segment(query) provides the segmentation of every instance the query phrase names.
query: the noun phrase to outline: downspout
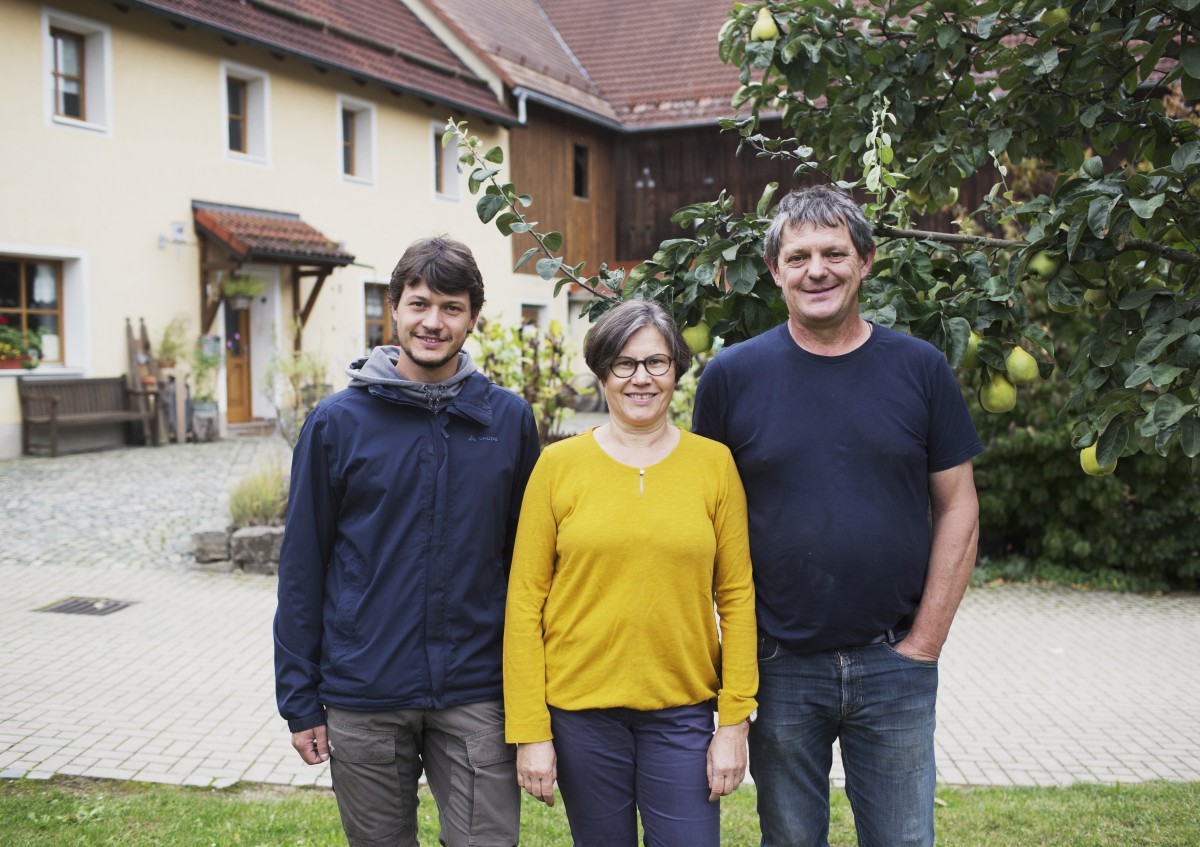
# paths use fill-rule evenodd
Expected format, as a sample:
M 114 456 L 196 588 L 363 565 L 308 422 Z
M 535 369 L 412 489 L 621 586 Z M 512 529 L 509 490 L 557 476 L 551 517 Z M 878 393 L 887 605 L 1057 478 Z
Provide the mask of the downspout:
M 527 107 L 528 91 L 521 87 L 516 87 L 512 90 L 517 99 L 517 124 L 520 126 L 526 126 L 527 122 Z

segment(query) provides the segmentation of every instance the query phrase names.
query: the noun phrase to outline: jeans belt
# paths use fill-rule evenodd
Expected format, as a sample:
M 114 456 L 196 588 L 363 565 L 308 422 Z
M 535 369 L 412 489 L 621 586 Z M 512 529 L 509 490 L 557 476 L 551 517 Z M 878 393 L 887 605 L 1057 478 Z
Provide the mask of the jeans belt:
M 866 642 L 863 646 L 869 646 L 884 643 L 893 644 L 903 639 L 909 633 L 909 629 L 890 629 Z

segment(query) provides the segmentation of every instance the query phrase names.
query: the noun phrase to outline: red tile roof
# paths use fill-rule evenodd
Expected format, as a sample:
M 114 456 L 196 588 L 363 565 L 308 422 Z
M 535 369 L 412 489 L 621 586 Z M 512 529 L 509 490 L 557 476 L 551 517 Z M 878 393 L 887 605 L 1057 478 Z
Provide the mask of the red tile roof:
M 598 121 L 633 131 L 708 122 L 733 113 L 729 100 L 738 86 L 737 69 L 719 62 L 716 37 L 732 6 L 731 0 L 481 0 L 130 0 L 134 6 L 300 58 L 510 125 L 517 119 L 513 111 L 408 7 L 420 2 L 477 52 L 510 89 L 524 89 L 571 111 L 583 111 Z
M 196 229 L 220 242 L 239 261 L 295 262 L 338 267 L 353 263 L 354 257 L 325 235 L 300 219 L 299 215 L 283 212 L 256 209 L 197 201 L 192 203 Z
M 538 0 L 490 0 L 488 15 L 480 15 L 478 0 L 429 0 L 431 8 L 449 25 L 477 49 L 509 87 L 530 89 L 560 103 L 580 108 L 603 120 L 617 123 L 616 112 L 551 23 Z M 603 2 L 581 4 L 603 13 Z
M 522 86 L 630 130 L 689 125 L 733 114 L 730 100 L 738 85 L 738 69 L 721 63 L 717 54 L 717 35 L 731 8 L 733 0 L 489 0 L 487 15 L 481 14 L 479 0 L 427 0 L 446 17 L 486 56 L 510 86 Z
M 219 33 L 370 80 L 507 124 L 515 122 L 515 114 L 399 0 L 130 0 L 135 7 L 167 15 L 173 20 L 213 30 Z
M 575 0 L 539 0 L 550 20 L 614 108 L 620 121 L 630 130 L 704 122 L 734 114 L 730 101 L 738 86 L 738 68 L 723 64 L 718 57 L 717 34 L 729 15 L 732 0 L 610 0 L 580 3 Z

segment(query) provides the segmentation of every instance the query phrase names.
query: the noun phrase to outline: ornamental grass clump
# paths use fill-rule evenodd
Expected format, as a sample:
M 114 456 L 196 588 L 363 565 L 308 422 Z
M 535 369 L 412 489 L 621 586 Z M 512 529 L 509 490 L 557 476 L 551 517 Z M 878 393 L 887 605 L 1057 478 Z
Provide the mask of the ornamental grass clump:
M 275 462 L 254 469 L 240 481 L 231 492 L 229 508 L 231 521 L 235 529 L 251 526 L 278 526 L 283 524 L 286 511 L 288 486 L 281 466 Z

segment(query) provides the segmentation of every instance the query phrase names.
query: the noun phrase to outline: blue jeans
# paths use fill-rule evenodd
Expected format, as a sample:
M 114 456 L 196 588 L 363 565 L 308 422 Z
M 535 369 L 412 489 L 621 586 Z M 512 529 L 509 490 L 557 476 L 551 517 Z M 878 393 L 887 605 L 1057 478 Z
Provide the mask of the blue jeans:
M 637 815 L 639 811 L 647 847 L 718 847 L 720 838 L 720 802 L 708 803 L 707 752 L 715 727 L 711 703 L 649 711 L 615 708 L 570 711 L 549 707 L 557 761 L 557 777 L 575 847 L 637 847 Z
M 763 847 L 828 847 L 830 774 L 833 742 L 840 739 L 847 795 L 852 807 L 860 847 L 931 847 L 934 843 L 933 817 L 936 774 L 933 743 L 938 675 L 937 664 L 905 658 L 888 643 L 801 655 L 784 650 L 773 638 L 760 638 L 758 714 L 749 735 L 750 769 L 757 787 Z

